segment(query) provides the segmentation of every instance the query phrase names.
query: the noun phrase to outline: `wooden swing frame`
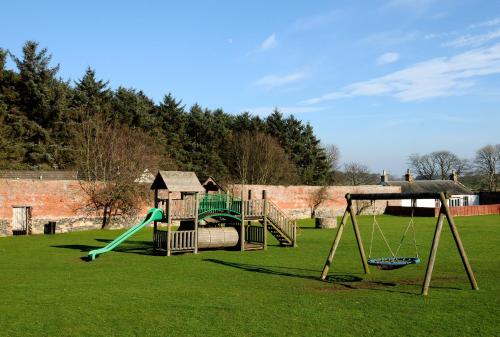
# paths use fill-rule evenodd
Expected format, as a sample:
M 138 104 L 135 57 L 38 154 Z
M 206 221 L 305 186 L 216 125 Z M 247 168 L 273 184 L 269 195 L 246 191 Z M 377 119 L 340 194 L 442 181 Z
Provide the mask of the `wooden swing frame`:
M 369 274 L 369 268 L 360 232 L 355 213 L 352 207 L 352 200 L 396 200 L 409 199 L 413 200 L 420 199 L 426 199 L 439 200 L 441 204 L 439 215 L 437 221 L 430 251 L 424 280 L 423 282 L 421 294 L 425 296 L 428 295 L 433 270 L 435 262 L 444 220 L 446 218 L 470 283 L 473 290 L 479 290 L 477 282 L 471 267 L 452 215 L 447 204 L 447 200 L 451 195 L 442 192 L 440 193 L 384 193 L 362 194 L 346 194 L 347 205 L 322 272 L 321 279 L 325 280 L 327 276 L 334 259 L 336 251 L 340 242 L 346 222 L 348 216 L 350 216 L 361 260 L 365 274 Z

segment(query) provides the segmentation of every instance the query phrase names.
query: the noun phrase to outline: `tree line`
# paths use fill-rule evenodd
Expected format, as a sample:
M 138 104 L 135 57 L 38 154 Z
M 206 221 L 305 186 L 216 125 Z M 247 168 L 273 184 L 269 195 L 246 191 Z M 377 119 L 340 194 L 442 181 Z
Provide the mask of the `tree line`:
M 500 164 L 500 144 L 488 144 L 477 150 L 474 157 L 470 159 L 464 159 L 449 151 L 436 151 L 426 154 L 413 154 L 409 156 L 408 163 L 416 175 L 417 179 L 431 180 L 438 179 L 448 179 L 450 175 L 453 171 L 462 176 L 462 181 L 468 186 L 477 190 L 481 190 L 496 191 L 498 187 Z
M 37 42 L 27 41 L 22 50 L 22 55 L 17 56 L 4 49 L 0 49 L 0 169 L 78 169 L 85 179 L 103 179 L 120 174 L 124 176 L 125 164 L 116 161 L 111 154 L 125 150 L 129 152 L 115 158 L 134 158 L 143 162 L 135 169 L 174 169 L 195 171 L 199 176 L 211 176 L 223 182 L 279 184 L 301 184 L 322 185 L 331 181 L 333 165 L 327 149 L 321 145 L 311 125 L 275 110 L 267 117 L 263 118 L 246 113 L 230 114 L 221 109 L 208 109 L 196 104 L 188 107 L 170 93 L 166 94 L 161 102 L 156 103 L 141 90 L 122 87 L 112 90 L 107 82 L 98 78 L 94 69 L 89 67 L 80 79 L 72 82 L 58 78 L 59 65 L 52 65 L 51 56 L 46 48 L 40 48 Z M 154 160 L 146 161 L 134 151 L 147 151 Z M 10 57 L 17 69 L 7 69 L 6 64 Z M 135 141 L 127 143 L 123 138 L 125 134 Z

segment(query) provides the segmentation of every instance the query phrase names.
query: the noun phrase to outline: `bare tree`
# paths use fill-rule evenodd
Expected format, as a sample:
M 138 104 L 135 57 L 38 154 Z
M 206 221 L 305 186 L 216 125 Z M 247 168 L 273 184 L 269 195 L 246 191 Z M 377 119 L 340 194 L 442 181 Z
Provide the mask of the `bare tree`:
M 354 162 L 349 162 L 344 165 L 344 174 L 346 178 L 348 183 L 353 186 L 371 183 L 373 180 L 371 173 L 366 165 Z
M 311 210 L 311 218 L 315 218 L 317 209 L 328 197 L 327 190 L 328 190 L 328 186 L 322 186 L 321 188 L 313 190 L 310 194 L 308 199 L 308 203 Z
M 412 154 L 409 158 L 409 164 L 412 169 L 417 175 L 419 177 L 426 180 L 431 180 L 435 178 L 438 171 L 437 165 L 430 154 L 422 155 L 416 154 Z
M 500 164 L 500 144 L 492 145 L 491 144 L 483 147 L 476 152 L 475 160 L 475 164 L 477 173 L 485 177 L 489 191 L 496 191 L 497 187 L 497 171 Z
M 449 151 L 438 151 L 431 153 L 431 155 L 438 169 L 438 173 L 441 179 L 447 180 L 452 171 L 456 171 L 457 174 L 461 174 L 464 169 L 466 165 L 466 161 L 461 159 L 456 155 Z
M 408 162 L 410 166 L 419 178 L 427 180 L 438 179 L 447 179 L 453 170 L 460 174 L 467 170 L 468 164 L 467 160 L 461 159 L 452 152 L 443 150 L 444 151 L 437 151 L 424 155 L 414 154 L 410 155 Z
M 325 146 L 326 156 L 327 154 L 327 159 L 329 163 L 331 171 L 336 171 L 339 169 L 340 155 L 340 150 L 338 146 L 331 144 L 333 145 L 329 145 Z
M 134 214 L 147 192 L 147 187 L 136 182 L 145 169 L 156 170 L 160 165 L 167 166 L 173 164 L 162 152 L 149 135 L 140 130 L 108 121 L 99 115 L 87 119 L 79 125 L 73 146 L 77 155 L 77 167 L 81 178 L 80 185 L 88 197 L 90 207 L 103 214 L 102 228 L 108 227 L 111 217 L 116 214 Z
M 241 184 L 292 184 L 297 180 L 297 174 L 294 166 L 276 139 L 269 135 L 260 132 L 254 133 L 245 132 L 235 136 L 230 152 L 231 167 L 233 168 L 233 173 Z
M 366 165 L 354 162 L 349 162 L 344 165 L 344 174 L 347 180 L 350 185 L 355 186 L 365 184 L 375 183 L 376 181 L 373 174 L 372 175 Z M 360 214 L 370 206 L 370 202 L 362 200 L 356 200 L 355 203 L 356 214 Z M 358 191 L 354 188 L 354 192 Z

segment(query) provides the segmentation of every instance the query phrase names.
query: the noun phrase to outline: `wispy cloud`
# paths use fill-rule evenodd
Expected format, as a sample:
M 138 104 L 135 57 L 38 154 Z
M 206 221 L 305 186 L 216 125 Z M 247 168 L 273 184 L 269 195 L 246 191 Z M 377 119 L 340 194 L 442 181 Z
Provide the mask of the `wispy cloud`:
M 376 63 L 379 65 L 384 65 L 388 64 L 393 63 L 399 60 L 400 55 L 398 53 L 392 52 L 388 52 L 381 55 L 377 58 Z
M 326 101 L 349 97 L 368 96 L 391 96 L 401 101 L 418 101 L 438 97 L 462 94 L 469 88 L 475 85 L 474 79 L 476 78 L 500 73 L 500 43 L 489 47 L 478 48 L 450 57 L 442 57 L 415 64 L 403 69 L 389 74 L 385 76 L 354 83 L 344 87 L 340 90 L 331 92 L 324 95 L 306 100 L 303 104 L 316 104 Z
M 482 34 L 473 35 L 469 34 L 459 37 L 451 41 L 444 43 L 443 46 L 448 47 L 477 47 L 485 44 L 493 40 L 500 38 L 500 29 Z
M 415 31 L 409 32 L 401 32 L 394 31 L 390 32 L 384 32 L 372 34 L 361 39 L 359 42 L 363 44 L 369 44 L 379 46 L 395 45 L 405 43 L 414 40 L 420 36 L 421 34 Z
M 390 6 L 417 9 L 425 9 L 435 0 L 391 0 L 389 3 Z
M 329 11 L 331 12 L 323 13 L 298 19 L 292 26 L 291 31 L 304 31 L 316 29 L 321 28 L 330 24 L 336 20 L 339 16 L 339 11 Z
M 259 107 L 248 108 L 242 109 L 242 112 L 248 112 L 254 115 L 263 116 L 267 116 L 271 114 L 276 108 L 281 112 L 286 115 L 295 114 L 293 115 L 299 114 L 315 112 L 321 111 L 326 108 L 321 107 L 317 107 L 295 106 L 263 106 Z
M 276 45 L 277 44 L 276 35 L 277 34 L 273 33 L 264 40 L 261 44 L 259 49 L 262 51 L 265 51 L 274 48 Z
M 281 75 L 267 75 L 260 78 L 254 82 L 255 85 L 263 87 L 270 89 L 271 88 L 278 87 L 290 84 L 296 82 L 305 78 L 307 74 L 303 71 L 298 71 L 289 74 Z
M 498 17 L 485 21 L 469 25 L 469 29 L 479 28 L 484 27 L 490 27 L 500 25 L 500 18 Z

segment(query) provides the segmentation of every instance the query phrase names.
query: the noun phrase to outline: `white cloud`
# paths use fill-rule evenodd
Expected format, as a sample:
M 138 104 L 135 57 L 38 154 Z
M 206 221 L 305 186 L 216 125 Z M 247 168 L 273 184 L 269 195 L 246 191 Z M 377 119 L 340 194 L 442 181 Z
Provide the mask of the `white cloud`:
M 377 58 L 376 63 L 379 65 L 383 65 L 393 63 L 399 60 L 399 54 L 394 52 L 388 52 L 381 55 Z
M 305 31 L 309 30 L 316 29 L 326 26 L 335 21 L 339 16 L 339 11 L 331 11 L 329 12 L 320 14 L 301 18 L 296 21 L 292 26 L 291 31 Z
M 470 30 L 471 29 L 485 27 L 490 27 L 500 25 L 500 18 L 496 17 L 498 18 L 496 18 L 478 23 L 469 25 Z
M 299 71 L 284 75 L 267 75 L 261 78 L 254 82 L 255 85 L 263 87 L 270 89 L 271 88 L 287 85 L 298 81 L 306 77 L 306 73 L 302 71 Z
M 276 108 L 285 115 L 306 113 L 317 112 L 325 109 L 322 107 L 316 107 L 294 106 L 263 106 L 261 107 L 257 107 L 242 109 L 242 112 L 248 112 L 254 115 L 262 116 L 266 116 L 271 114 Z
M 359 42 L 363 44 L 368 44 L 375 45 L 378 47 L 386 45 L 396 45 L 406 43 L 416 39 L 421 35 L 420 33 L 415 31 L 411 32 L 403 32 L 394 31 L 390 32 L 385 32 L 373 34 L 361 39 Z
M 276 35 L 277 34 L 273 33 L 264 40 L 260 46 L 260 50 L 263 51 L 271 49 L 275 47 L 277 43 L 276 36 Z
M 465 90 L 475 85 L 474 79 L 481 77 L 500 73 L 500 43 L 489 47 L 478 48 L 450 57 L 442 57 L 415 64 L 384 76 L 348 85 L 339 90 L 328 93 L 324 95 L 306 100 L 303 104 L 316 104 L 326 101 L 349 97 L 364 96 L 378 96 L 382 95 L 391 96 L 401 101 L 416 101 L 439 97 L 463 94 Z
M 483 45 L 492 40 L 500 38 L 500 29 L 495 30 L 497 31 L 492 31 L 487 33 L 475 35 L 468 34 L 457 38 L 442 45 L 450 48 L 451 47 L 477 47 Z

